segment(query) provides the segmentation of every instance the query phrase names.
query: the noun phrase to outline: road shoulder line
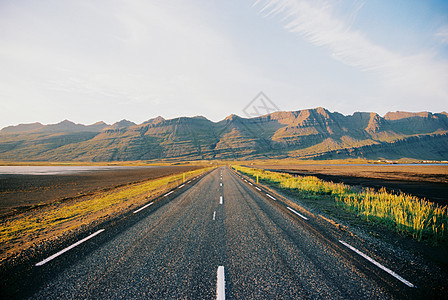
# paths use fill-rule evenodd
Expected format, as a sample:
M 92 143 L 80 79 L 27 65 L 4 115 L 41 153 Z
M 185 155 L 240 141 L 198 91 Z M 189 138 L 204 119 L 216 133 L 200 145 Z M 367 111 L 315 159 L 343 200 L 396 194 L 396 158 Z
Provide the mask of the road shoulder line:
M 297 215 L 305 220 L 308 220 L 308 218 L 296 211 L 288 206 L 287 205 L 287 209 Z
M 341 240 L 339 240 L 339 242 L 348 248 L 364 258 L 381 269 L 394 277 L 409 287 L 413 288 L 417 287 L 416 286 L 405 279 L 388 268 L 384 266 L 372 258 L 345 242 Z
M 96 232 L 77 242 L 71 245 L 43 260 L 34 265 L 37 266 L 41 266 L 47 263 L 57 257 L 72 249 L 90 239 L 102 232 L 106 230 L 105 229 L 101 229 Z
M 137 213 L 150 206 L 154 203 L 152 202 L 138 209 L 133 212 L 134 214 Z

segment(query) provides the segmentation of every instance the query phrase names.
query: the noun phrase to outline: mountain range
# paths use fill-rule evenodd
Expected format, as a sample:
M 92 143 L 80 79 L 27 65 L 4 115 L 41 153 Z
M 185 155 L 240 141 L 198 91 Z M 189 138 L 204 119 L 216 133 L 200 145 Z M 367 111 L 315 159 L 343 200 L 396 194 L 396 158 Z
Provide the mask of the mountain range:
M 319 107 L 300 111 L 278 112 L 252 118 L 247 118 L 231 115 L 219 122 L 213 122 L 203 117 L 181 117 L 168 120 L 158 117 L 139 124 L 123 120 L 110 125 L 100 121 L 91 125 L 76 124 L 67 120 L 56 124 L 44 125 L 40 123 L 24 124 L 6 127 L 0 130 L 0 159 L 19 161 L 118 161 L 164 159 L 183 160 L 216 159 L 290 158 L 321 159 L 350 158 L 388 159 L 411 158 L 425 160 L 448 160 L 448 116 L 446 112 L 438 113 L 422 112 L 418 113 L 402 112 L 390 112 L 382 117 L 375 113 L 357 112 L 348 116 Z

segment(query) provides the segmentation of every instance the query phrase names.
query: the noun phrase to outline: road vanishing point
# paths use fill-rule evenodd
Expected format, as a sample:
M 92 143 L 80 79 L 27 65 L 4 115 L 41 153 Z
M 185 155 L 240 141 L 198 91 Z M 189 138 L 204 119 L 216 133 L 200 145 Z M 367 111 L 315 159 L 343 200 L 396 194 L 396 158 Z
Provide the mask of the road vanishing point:
M 227 167 L 221 167 L 186 182 L 161 196 L 130 212 L 118 221 L 104 224 L 74 241 L 40 257 L 17 270 L 2 287 L 4 298 L 61 299 L 367 299 L 414 298 L 418 290 L 409 278 L 354 245 L 348 233 L 342 231 L 336 234 L 319 224 L 314 215 L 298 207 L 293 207 L 272 191 Z

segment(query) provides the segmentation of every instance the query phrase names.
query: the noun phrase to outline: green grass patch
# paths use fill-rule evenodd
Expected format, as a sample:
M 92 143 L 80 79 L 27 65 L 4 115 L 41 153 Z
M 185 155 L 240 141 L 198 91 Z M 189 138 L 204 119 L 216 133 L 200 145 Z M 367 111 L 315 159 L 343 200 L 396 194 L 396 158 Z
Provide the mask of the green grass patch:
M 447 234 L 448 220 L 448 207 L 439 205 L 410 195 L 388 193 L 384 188 L 379 191 L 368 189 L 357 191 L 345 184 L 324 181 L 313 176 L 295 176 L 285 173 L 274 172 L 239 166 L 232 166 L 235 170 L 245 174 L 266 184 L 276 186 L 290 192 L 297 192 L 317 201 L 322 197 L 329 197 L 335 201 L 336 205 L 369 221 L 384 225 L 397 231 L 408 234 L 419 241 L 425 240 L 435 244 L 448 242 Z

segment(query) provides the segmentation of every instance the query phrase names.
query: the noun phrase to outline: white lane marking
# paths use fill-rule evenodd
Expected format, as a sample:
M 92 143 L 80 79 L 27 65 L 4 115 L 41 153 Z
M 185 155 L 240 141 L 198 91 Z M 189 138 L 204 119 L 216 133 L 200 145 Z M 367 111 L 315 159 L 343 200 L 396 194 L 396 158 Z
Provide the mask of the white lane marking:
M 270 195 L 266 193 L 267 196 L 274 200 L 278 200 L 277 199 Z
M 257 187 L 254 187 L 259 191 L 261 191 L 261 189 Z
M 177 188 L 179 189 L 185 186 L 185 184 L 184 184 L 180 186 Z
M 171 191 L 167 193 L 164 195 L 164 197 L 169 195 L 175 191 Z
M 191 180 L 187 182 L 187 184 L 191 182 Z
M 57 257 L 68 251 L 86 241 L 92 238 L 105 230 L 106 229 L 101 229 L 96 232 L 81 240 L 62 250 L 56 253 L 40 262 L 35 265 L 36 266 L 41 266 L 52 260 Z
M 224 266 L 219 266 L 217 272 L 217 282 L 216 299 L 219 300 L 225 300 L 225 277 Z
M 214 211 L 213 214 L 213 220 L 215 220 L 216 215 L 216 211 Z
M 291 211 L 297 215 L 305 220 L 307 220 L 309 219 L 293 209 L 289 207 L 286 208 Z
M 247 183 L 252 186 L 253 184 L 249 182 Z
M 224 197 L 220 196 L 220 204 L 223 204 L 223 198 Z
M 409 287 L 415 287 L 415 285 L 406 280 L 405 279 L 386 267 L 382 265 L 381 264 L 365 254 L 352 246 L 341 240 L 338 241 L 350 249 L 369 261 L 378 267 L 396 278 Z
M 133 212 L 134 214 L 137 213 L 153 204 L 153 202 L 150 203 L 138 209 Z

